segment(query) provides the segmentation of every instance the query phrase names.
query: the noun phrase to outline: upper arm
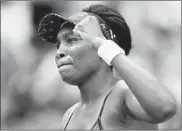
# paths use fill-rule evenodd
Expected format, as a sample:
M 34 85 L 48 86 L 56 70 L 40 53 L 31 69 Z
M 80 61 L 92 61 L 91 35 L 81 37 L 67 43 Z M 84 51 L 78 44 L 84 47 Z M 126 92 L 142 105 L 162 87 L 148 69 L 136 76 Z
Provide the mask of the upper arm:
M 133 119 L 146 121 L 147 122 L 153 123 L 152 117 L 146 112 L 140 104 L 137 99 L 129 89 L 128 89 L 125 94 L 125 105 L 129 112 L 130 117 L 134 118 Z
M 127 114 L 128 112 L 127 116 L 128 114 L 132 119 L 145 121 L 148 122 L 153 123 L 152 118 L 142 107 L 135 96 L 134 95 L 129 88 L 125 82 L 123 81 L 124 82 L 120 82 L 120 86 L 121 86 L 124 93 L 124 98 L 123 97 L 120 99 L 124 99 L 123 105 L 123 107 L 124 105 L 126 110 L 127 108 Z
M 64 129 L 69 119 L 69 118 L 75 109 L 78 103 L 75 104 L 68 109 L 64 114 L 61 121 L 61 129 Z

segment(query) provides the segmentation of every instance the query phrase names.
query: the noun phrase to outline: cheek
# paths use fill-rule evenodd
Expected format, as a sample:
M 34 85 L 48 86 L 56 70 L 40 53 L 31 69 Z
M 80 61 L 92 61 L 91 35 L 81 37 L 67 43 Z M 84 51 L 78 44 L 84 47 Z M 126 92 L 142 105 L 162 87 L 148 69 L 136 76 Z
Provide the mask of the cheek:
M 84 44 L 80 44 L 80 45 L 75 46 L 71 48 L 70 53 L 71 57 L 75 60 L 76 64 L 75 66 L 81 71 L 82 70 L 87 70 L 96 68 L 99 64 L 99 55 L 98 57 L 97 52 L 92 46 Z

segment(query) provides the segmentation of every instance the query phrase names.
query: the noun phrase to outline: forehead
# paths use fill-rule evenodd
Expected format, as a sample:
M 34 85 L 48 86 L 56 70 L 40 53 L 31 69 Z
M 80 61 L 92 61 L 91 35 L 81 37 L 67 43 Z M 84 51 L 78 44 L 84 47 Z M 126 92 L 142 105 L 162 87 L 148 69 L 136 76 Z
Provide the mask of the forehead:
M 76 13 L 69 17 L 68 19 L 72 21 L 77 24 L 78 23 L 82 20 L 87 16 L 89 15 L 85 12 L 79 12 L 77 13 Z M 63 25 L 63 29 L 62 27 L 61 30 L 58 32 L 57 37 L 60 37 L 64 35 L 65 34 L 70 33 L 68 34 L 74 33 L 72 31 L 74 27 L 68 24 L 67 23 L 64 27 Z

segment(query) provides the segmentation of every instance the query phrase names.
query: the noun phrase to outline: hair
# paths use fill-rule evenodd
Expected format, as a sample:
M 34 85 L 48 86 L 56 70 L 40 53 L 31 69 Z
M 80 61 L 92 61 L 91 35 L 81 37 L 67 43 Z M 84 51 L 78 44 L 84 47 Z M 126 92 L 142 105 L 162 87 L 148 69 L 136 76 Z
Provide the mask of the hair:
M 116 37 L 112 40 L 116 43 L 123 49 L 125 50 L 125 54 L 128 55 L 130 51 L 131 47 L 131 37 L 130 30 L 125 20 L 121 14 L 114 10 L 106 6 L 98 4 L 95 4 L 83 9 L 82 11 L 84 12 L 91 13 L 95 15 L 100 17 L 105 23 L 114 33 Z M 109 32 L 107 28 L 101 28 L 101 29 L 103 33 L 106 38 L 110 38 Z

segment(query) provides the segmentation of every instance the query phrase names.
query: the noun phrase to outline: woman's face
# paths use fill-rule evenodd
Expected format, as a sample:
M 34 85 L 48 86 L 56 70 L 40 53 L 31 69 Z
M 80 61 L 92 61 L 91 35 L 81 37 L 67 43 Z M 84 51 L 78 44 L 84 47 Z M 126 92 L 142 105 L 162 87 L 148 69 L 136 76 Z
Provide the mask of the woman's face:
M 58 34 L 57 37 L 57 45 L 56 62 L 59 71 L 62 77 L 63 81 L 73 85 L 78 85 L 85 81 L 90 75 L 98 70 L 101 64 L 101 60 L 97 54 L 97 50 L 89 43 L 87 41 L 83 40 L 78 36 L 73 33 L 73 27 L 65 26 L 67 27 L 62 28 Z

